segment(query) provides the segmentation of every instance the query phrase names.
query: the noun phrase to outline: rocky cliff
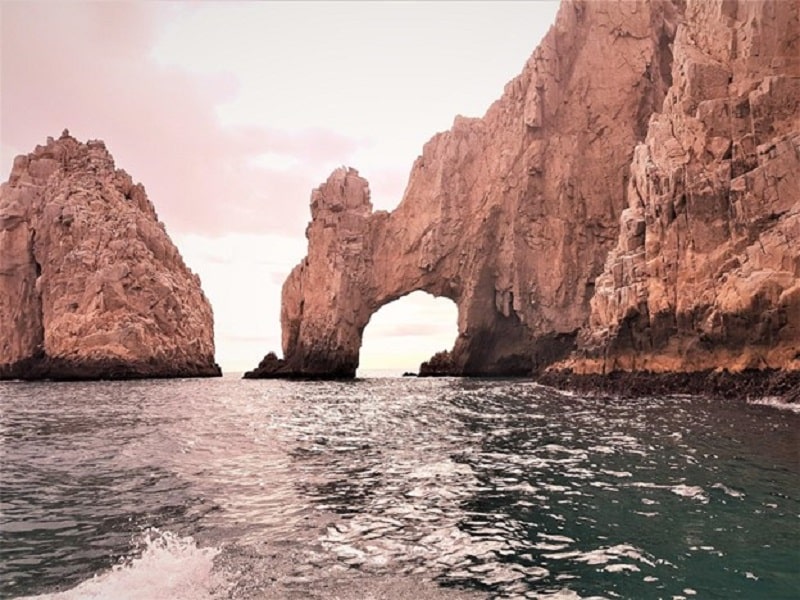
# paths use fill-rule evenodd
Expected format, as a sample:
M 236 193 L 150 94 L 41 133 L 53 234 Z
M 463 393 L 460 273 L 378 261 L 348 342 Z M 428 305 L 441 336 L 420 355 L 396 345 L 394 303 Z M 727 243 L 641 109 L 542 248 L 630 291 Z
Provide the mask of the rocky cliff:
M 573 347 L 577 332 L 586 321 L 595 278 L 602 272 L 605 256 L 615 243 L 633 149 L 644 138 L 650 114 L 660 105 L 671 82 L 671 44 L 679 15 L 671 2 L 646 3 L 584 2 L 565 4 L 543 42 L 482 119 L 456 118 L 452 129 L 429 140 L 413 167 L 404 197 L 394 212 L 372 212 L 367 184 L 354 170 L 339 170 L 313 194 L 308 257 L 292 273 L 283 288 L 282 315 L 284 361 L 278 368 L 258 369 L 252 374 L 354 375 L 363 331 L 371 315 L 381 306 L 417 289 L 452 299 L 458 307 L 458 337 L 452 355 L 455 371 L 466 374 L 524 374 L 565 356 Z
M 603 373 L 618 370 L 643 370 L 659 372 L 700 371 L 723 367 L 736 371 L 748 369 L 800 369 L 800 5 L 796 2 L 715 2 L 707 1 L 688 2 L 673 44 L 672 83 L 661 110 L 652 116 L 645 141 L 635 147 L 618 242 L 607 258 L 602 275 L 597 279 L 589 319 L 580 336 L 580 352 L 565 365 L 578 372 Z
M 585 373 L 632 369 L 692 370 L 762 366 L 797 369 L 798 315 L 798 144 L 798 3 L 724 0 L 667 0 L 649 2 L 563 2 L 555 23 L 520 73 L 481 119 L 456 118 L 452 130 L 434 136 L 414 164 L 403 200 L 393 213 L 372 212 L 367 183 L 353 170 L 341 169 L 313 193 L 308 255 L 283 285 L 282 316 L 284 358 L 265 361 L 250 376 L 353 376 L 364 327 L 379 307 L 417 289 L 453 299 L 458 307 L 458 336 L 451 358 L 455 374 L 530 374 L 551 366 Z
M 214 362 L 213 315 L 197 276 L 188 269 L 160 223 L 143 187 L 117 168 L 102 141 L 78 142 L 66 132 L 57 140 L 50 139 L 31 154 L 17 157 L 9 179 L 0 189 L 0 378 L 65 379 L 125 378 L 220 375 L 219 367 Z

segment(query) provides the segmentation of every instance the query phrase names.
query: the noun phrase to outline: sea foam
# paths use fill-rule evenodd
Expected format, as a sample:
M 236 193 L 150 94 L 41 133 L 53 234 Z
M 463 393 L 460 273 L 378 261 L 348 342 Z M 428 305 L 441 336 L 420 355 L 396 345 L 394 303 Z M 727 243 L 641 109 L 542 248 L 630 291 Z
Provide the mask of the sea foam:
M 141 555 L 124 561 L 107 571 L 100 573 L 71 589 L 59 592 L 28 597 L 20 600 L 96 600 L 113 598 L 117 600 L 211 600 L 215 582 L 212 573 L 213 559 L 220 551 L 214 548 L 199 548 L 191 537 L 182 537 L 150 527 L 136 541 L 136 545 L 143 549 Z

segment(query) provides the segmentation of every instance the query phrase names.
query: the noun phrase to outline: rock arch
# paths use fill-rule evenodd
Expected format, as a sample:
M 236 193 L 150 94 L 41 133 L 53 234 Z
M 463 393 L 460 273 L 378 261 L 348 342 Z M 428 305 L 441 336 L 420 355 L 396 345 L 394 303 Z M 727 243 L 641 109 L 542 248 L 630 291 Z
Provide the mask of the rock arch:
M 249 376 L 354 377 L 363 330 L 371 314 L 385 304 L 417 289 L 452 299 L 458 307 L 458 336 L 452 354 L 455 373 L 470 375 L 526 375 L 566 356 L 574 347 L 579 329 L 586 323 L 595 282 L 619 233 L 619 216 L 626 205 L 627 175 L 634 147 L 644 137 L 650 115 L 660 107 L 671 81 L 671 43 L 679 15 L 674 3 L 665 1 L 641 4 L 564 2 L 554 24 L 521 72 L 481 119 L 456 118 L 452 128 L 431 138 L 413 167 L 403 199 L 394 212 L 372 211 L 367 183 L 354 169 L 340 168 L 312 194 L 308 257 L 293 270 L 283 287 L 281 323 L 284 360 L 270 353 Z
M 270 353 L 248 377 L 355 377 L 363 333 L 372 315 L 383 306 L 417 290 L 452 300 L 458 308 L 458 336 L 452 354 L 455 373 L 472 375 L 527 374 L 537 366 L 536 360 L 543 350 L 559 357 L 570 348 L 575 332 L 551 337 L 551 345 L 539 349 L 520 316 L 521 307 L 512 290 L 499 288 L 500 254 L 491 252 L 500 214 L 483 220 L 475 232 L 461 217 L 447 215 L 448 203 L 439 203 L 436 214 L 415 212 L 404 204 L 391 213 L 372 210 L 368 182 L 352 168 L 339 168 L 311 195 L 312 220 L 306 232 L 309 242 L 309 255 L 292 271 L 283 286 L 281 317 L 284 360 Z

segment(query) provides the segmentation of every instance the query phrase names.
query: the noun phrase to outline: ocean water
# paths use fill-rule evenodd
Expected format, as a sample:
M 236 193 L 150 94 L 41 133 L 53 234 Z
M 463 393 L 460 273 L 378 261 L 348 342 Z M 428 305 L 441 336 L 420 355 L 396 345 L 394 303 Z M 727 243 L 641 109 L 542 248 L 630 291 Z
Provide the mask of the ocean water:
M 770 406 L 678 396 L 620 400 L 563 393 L 523 380 L 377 378 L 343 382 L 246 381 L 226 376 L 220 379 L 125 382 L 0 384 L 0 596 L 64 599 L 475 598 L 787 599 L 800 597 L 800 413 Z

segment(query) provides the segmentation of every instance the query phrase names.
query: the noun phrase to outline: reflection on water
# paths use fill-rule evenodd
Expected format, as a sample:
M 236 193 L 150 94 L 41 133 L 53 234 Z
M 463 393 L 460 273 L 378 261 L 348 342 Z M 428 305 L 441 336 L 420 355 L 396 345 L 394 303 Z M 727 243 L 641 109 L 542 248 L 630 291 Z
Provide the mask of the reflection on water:
M 71 384 L 2 384 L 2 513 L 0 517 L 0 593 L 7 597 L 68 588 L 123 561 L 94 584 L 119 593 L 124 575 L 159 578 L 158 565 L 180 572 L 180 566 L 215 564 L 201 591 L 192 587 L 191 598 L 469 597 L 526 598 L 790 597 L 799 587 L 800 519 L 799 415 L 770 408 L 678 397 L 624 401 L 568 395 L 524 381 L 429 379 L 373 379 L 345 383 L 222 380 Z M 172 537 L 164 547 L 140 543 L 152 526 Z M 135 597 L 176 597 L 165 590 Z M 84 587 L 73 591 L 77 598 L 94 594 Z

